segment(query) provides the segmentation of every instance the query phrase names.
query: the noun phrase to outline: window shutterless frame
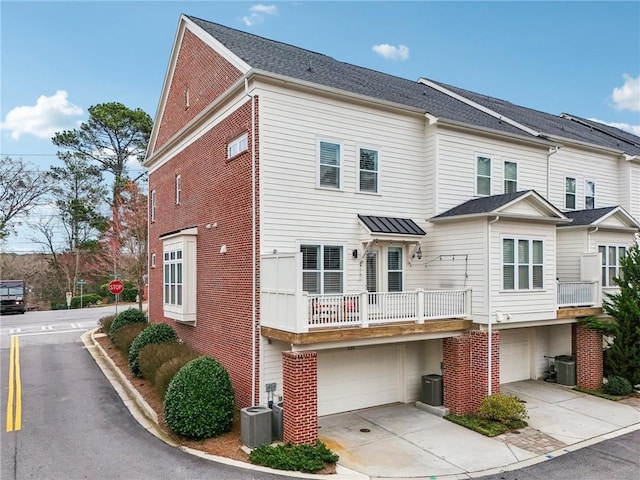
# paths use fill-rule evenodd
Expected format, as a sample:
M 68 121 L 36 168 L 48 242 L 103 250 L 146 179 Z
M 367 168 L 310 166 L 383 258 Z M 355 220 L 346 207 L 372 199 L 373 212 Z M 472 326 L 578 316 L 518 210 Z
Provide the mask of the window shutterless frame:
M 504 164 L 503 177 L 504 175 L 504 193 L 512 193 L 517 192 L 518 188 L 518 163 L 511 161 L 505 161 Z
M 576 195 L 577 187 L 576 178 L 571 176 L 565 176 L 565 209 L 572 210 L 576 210 Z
M 491 157 L 484 155 L 476 155 L 476 195 L 483 196 L 487 196 L 491 195 L 491 176 L 492 168 L 491 164 L 492 160 Z
M 323 139 L 319 139 L 317 146 L 317 178 L 316 185 L 317 187 L 341 190 L 342 188 L 343 152 L 343 147 L 341 143 L 331 140 Z
M 596 209 L 595 205 L 596 185 L 594 180 L 585 180 L 585 196 L 584 203 L 585 201 L 584 208 L 587 209 Z
M 375 147 L 359 146 L 357 148 L 356 168 L 357 184 L 357 192 L 362 193 L 380 193 L 380 149 Z
M 248 150 L 248 133 L 245 133 L 240 136 L 229 142 L 227 146 L 227 159 L 229 159 L 247 150 Z

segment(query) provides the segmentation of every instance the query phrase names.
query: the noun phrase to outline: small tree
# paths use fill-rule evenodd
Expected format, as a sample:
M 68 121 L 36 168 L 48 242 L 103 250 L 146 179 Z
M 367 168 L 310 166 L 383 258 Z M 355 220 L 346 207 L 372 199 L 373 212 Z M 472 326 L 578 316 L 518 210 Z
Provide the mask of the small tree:
M 610 375 L 617 375 L 625 378 L 635 385 L 640 383 L 640 245 L 637 240 L 626 252 L 624 256 L 620 261 L 620 277 L 616 277 L 615 280 L 619 287 L 619 292 L 607 295 L 607 299 L 602 308 L 613 318 L 613 322 L 605 322 L 592 318 L 585 322 L 588 327 L 595 328 L 612 338 L 612 342 L 605 352 L 605 374 Z

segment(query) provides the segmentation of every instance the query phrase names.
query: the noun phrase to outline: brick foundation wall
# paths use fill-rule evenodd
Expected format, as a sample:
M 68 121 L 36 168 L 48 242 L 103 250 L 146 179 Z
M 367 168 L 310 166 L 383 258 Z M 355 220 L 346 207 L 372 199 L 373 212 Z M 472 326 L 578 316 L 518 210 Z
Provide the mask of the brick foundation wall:
M 258 151 L 258 139 L 251 131 L 251 100 L 247 99 L 237 110 L 149 175 L 149 190 L 156 190 L 156 220 L 149 225 L 150 255 L 156 253 L 156 267 L 149 269 L 149 314 L 151 322 L 164 322 L 174 326 L 179 337 L 202 353 L 213 356 L 228 370 L 234 387 L 237 409 L 250 406 L 257 402 L 259 386 L 259 309 L 257 309 L 255 323 L 255 344 L 253 343 L 252 304 L 252 142 L 256 141 L 256 156 Z M 197 314 L 195 326 L 183 324 L 163 316 L 163 244 L 161 235 L 197 226 Z M 227 160 L 227 142 L 248 131 L 249 150 Z M 181 174 L 182 191 L 180 205 L 175 205 L 175 176 Z M 259 252 L 259 216 L 256 215 L 256 252 Z M 256 211 L 259 212 L 259 191 L 256 192 Z M 220 254 L 221 245 L 227 245 L 227 254 Z M 253 370 L 255 370 L 256 387 L 252 392 Z M 256 277 L 256 299 L 258 295 L 259 277 Z M 258 97 L 255 106 L 257 131 Z M 259 171 L 259 158 L 256 158 L 256 176 Z M 259 256 L 256 257 L 257 273 L 259 272 Z
M 154 148 L 157 149 L 176 133 L 219 96 L 236 81 L 240 78 L 241 74 L 237 69 L 193 34 L 187 29 L 184 34 L 178 55 L 173 75 L 168 86 L 168 93 L 164 111 L 161 117 L 155 119 L 161 123 Z
M 470 401 L 472 411 L 476 411 L 479 408 L 483 398 L 488 394 L 488 355 L 489 347 L 488 343 L 489 337 L 488 331 L 471 331 L 471 369 L 471 375 L 472 393 Z M 499 333 L 494 330 L 491 336 L 492 343 L 491 368 L 491 393 L 494 394 L 500 393 L 500 352 Z
M 293 352 L 287 351 L 282 353 L 283 365 L 283 438 L 285 442 L 290 441 L 295 444 L 315 444 L 317 440 L 318 428 L 317 389 L 317 352 Z
M 596 390 L 602 386 L 603 372 L 603 361 L 602 334 L 592 329 L 587 328 L 578 323 L 572 331 L 574 339 L 576 363 L 576 377 L 577 386 L 587 389 Z

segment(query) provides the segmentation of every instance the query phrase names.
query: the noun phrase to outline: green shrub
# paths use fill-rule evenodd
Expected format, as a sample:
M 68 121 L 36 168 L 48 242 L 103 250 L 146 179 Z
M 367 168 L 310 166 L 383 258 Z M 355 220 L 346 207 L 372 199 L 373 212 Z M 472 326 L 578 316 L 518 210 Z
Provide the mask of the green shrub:
M 111 325 L 115 319 L 115 315 L 110 315 L 102 317 L 98 321 L 99 331 L 106 334 L 109 333 Z
M 102 302 L 102 298 L 99 294 L 89 293 L 91 294 L 86 294 L 81 297 L 77 296 L 72 298 L 70 306 L 74 309 L 80 308 L 81 304 L 81 298 L 82 300 L 82 307 L 87 307 L 91 305 L 95 305 Z
M 620 396 L 629 394 L 633 391 L 633 387 L 630 381 L 625 378 L 621 376 L 615 375 L 610 375 L 606 384 L 603 385 L 603 391 L 607 394 Z
M 118 314 L 110 326 L 109 335 L 113 341 L 113 336 L 116 331 L 125 325 L 136 323 L 146 323 L 147 321 L 146 315 L 141 311 L 135 308 L 130 308 Z
M 524 404 L 519 401 L 517 397 L 501 394 L 492 394 L 484 398 L 477 414 L 481 417 L 488 420 L 494 421 L 508 425 L 513 422 L 522 421 L 528 417 Z
M 314 473 L 323 469 L 326 463 L 334 463 L 338 461 L 339 457 L 325 446 L 321 441 L 314 445 L 304 444 L 294 445 L 290 442 L 283 445 L 262 445 L 256 448 L 250 453 L 249 458 L 252 463 L 269 467 L 274 469 Z
M 158 368 L 153 383 L 157 392 L 164 401 L 168 387 L 176 374 L 187 364 L 201 355 L 195 352 L 191 353 L 185 352 L 184 353 L 166 361 Z
M 132 323 L 124 326 L 118 329 L 113 335 L 112 340 L 118 349 L 128 356 L 131 345 L 135 339 L 143 330 L 150 325 L 146 323 Z
M 186 359 L 180 366 L 180 367 L 201 355 L 197 354 L 199 353 L 184 343 L 174 342 L 164 342 L 151 344 L 144 346 L 140 351 L 138 355 L 138 364 L 142 377 L 146 379 L 155 386 L 157 372 L 162 365 L 169 360 L 182 357 Z M 177 370 L 176 369 L 166 383 L 161 395 L 164 397 L 164 392 L 169 382 Z
M 199 439 L 217 436 L 230 430 L 232 425 L 234 414 L 234 393 L 228 373 L 221 364 L 211 357 L 203 356 L 189 362 L 178 371 L 171 381 L 167 390 L 164 402 L 164 416 L 167 426 L 177 434 L 187 437 Z
M 129 350 L 128 360 L 128 364 L 132 374 L 138 377 L 142 376 L 139 366 L 138 358 L 141 349 L 147 345 L 165 342 L 177 342 L 178 338 L 174 329 L 166 323 L 159 323 L 157 324 L 150 324 L 133 342 Z

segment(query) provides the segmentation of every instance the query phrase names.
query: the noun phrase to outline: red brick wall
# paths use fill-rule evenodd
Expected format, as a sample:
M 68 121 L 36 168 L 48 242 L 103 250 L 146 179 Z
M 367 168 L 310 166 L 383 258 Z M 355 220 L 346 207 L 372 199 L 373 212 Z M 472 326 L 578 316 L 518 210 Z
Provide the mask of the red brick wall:
M 597 390 L 602 386 L 603 372 L 603 361 L 602 334 L 592 329 L 587 328 L 578 323 L 572 331 L 575 335 L 576 377 L 577 386 L 587 389 Z
M 154 148 L 156 150 L 181 128 L 191 120 L 220 95 L 242 75 L 239 71 L 187 29 L 184 34 L 178 55 L 173 76 L 170 80 L 168 95 L 164 111 L 162 117 L 157 119 L 160 123 L 157 139 Z M 186 103 L 186 93 L 188 89 L 189 107 Z
M 450 413 L 458 415 L 472 412 L 470 401 L 472 393 L 470 362 L 471 343 L 471 339 L 469 335 L 464 335 L 459 337 L 451 337 L 443 339 L 443 394 L 444 406 L 449 409 Z
M 471 331 L 471 372 L 472 394 L 470 400 L 472 411 L 476 411 L 479 407 L 483 399 L 488 393 L 488 344 L 489 336 L 488 331 Z M 500 354 L 499 333 L 494 330 L 491 336 L 492 341 L 491 368 L 491 393 L 496 394 L 500 392 L 500 365 L 499 360 Z
M 149 271 L 149 306 L 150 322 L 167 322 L 174 327 L 180 338 L 203 353 L 213 356 L 222 363 L 229 372 L 235 391 L 237 409 L 253 405 L 258 389 L 259 374 L 258 341 L 252 346 L 252 174 L 251 144 L 254 140 L 251 130 L 251 103 L 249 99 L 235 112 L 149 176 L 149 190 L 156 190 L 156 221 L 149 225 L 150 254 L 156 253 L 157 266 Z M 197 320 L 195 327 L 178 323 L 163 316 L 162 240 L 158 237 L 164 234 L 193 226 L 198 226 L 197 245 Z M 226 158 L 227 142 L 244 132 L 249 132 L 249 149 L 230 160 Z M 182 197 L 180 205 L 175 205 L 175 177 L 178 173 L 182 177 Z M 252 348 L 255 349 L 256 388 L 252 396 Z M 259 219 L 256 215 L 256 251 L 259 244 Z M 256 316 L 256 337 L 259 336 L 259 310 Z M 227 244 L 227 254 L 220 254 L 220 247 Z M 260 164 L 256 157 L 256 176 Z
M 317 352 L 292 352 L 288 351 L 282 353 L 283 357 L 283 441 L 290 441 L 295 444 L 315 444 L 317 440 L 318 425 L 317 416 Z

